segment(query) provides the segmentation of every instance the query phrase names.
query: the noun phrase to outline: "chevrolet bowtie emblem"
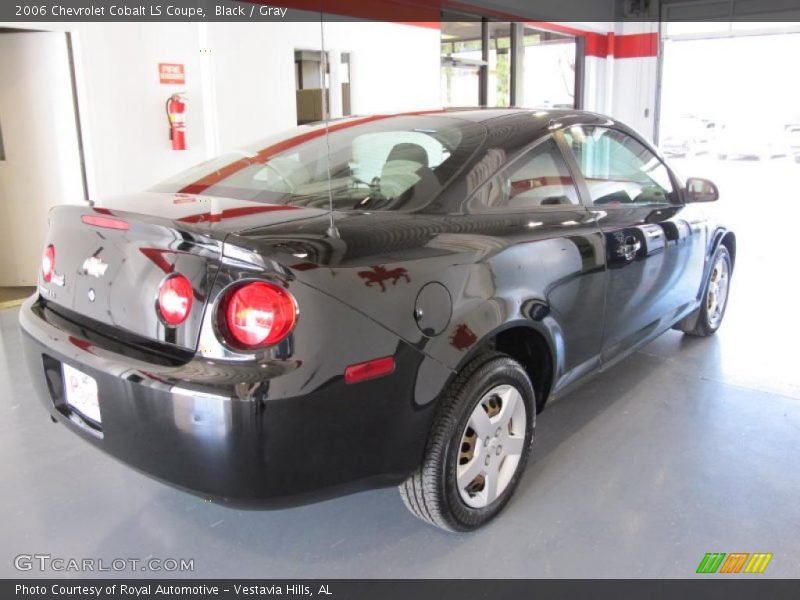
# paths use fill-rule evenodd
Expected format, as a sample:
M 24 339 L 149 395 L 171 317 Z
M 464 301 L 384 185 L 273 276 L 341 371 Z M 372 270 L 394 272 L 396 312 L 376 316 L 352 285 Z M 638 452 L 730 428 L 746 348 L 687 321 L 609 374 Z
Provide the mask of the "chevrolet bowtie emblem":
M 91 256 L 85 260 L 82 266 L 83 273 L 99 278 L 103 276 L 108 268 L 108 264 L 104 263 L 102 260 L 95 256 Z

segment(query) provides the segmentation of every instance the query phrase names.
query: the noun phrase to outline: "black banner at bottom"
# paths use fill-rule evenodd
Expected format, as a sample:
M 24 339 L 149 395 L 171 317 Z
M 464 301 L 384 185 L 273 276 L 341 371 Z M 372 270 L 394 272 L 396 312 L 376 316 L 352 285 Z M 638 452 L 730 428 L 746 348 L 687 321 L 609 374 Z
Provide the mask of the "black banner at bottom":
M 101 600 L 162 600 L 188 598 L 207 600 L 261 600 L 272 598 L 291 600 L 306 600 L 312 598 L 323 600 L 402 600 L 489 599 L 494 600 L 531 598 L 535 593 L 547 598 L 590 598 L 641 599 L 645 593 L 649 600 L 663 599 L 702 594 L 703 600 L 714 599 L 726 600 L 751 597 L 756 594 L 775 599 L 800 597 L 800 582 L 796 580 L 775 580 L 755 578 L 736 579 L 712 576 L 688 580 L 456 580 L 437 579 L 419 580 L 342 580 L 196 580 L 178 579 L 156 580 L 118 580 L 106 579 L 84 580 L 3 580 L 0 586 L 0 597 L 5 599 L 62 600 L 77 598 L 91 598 Z

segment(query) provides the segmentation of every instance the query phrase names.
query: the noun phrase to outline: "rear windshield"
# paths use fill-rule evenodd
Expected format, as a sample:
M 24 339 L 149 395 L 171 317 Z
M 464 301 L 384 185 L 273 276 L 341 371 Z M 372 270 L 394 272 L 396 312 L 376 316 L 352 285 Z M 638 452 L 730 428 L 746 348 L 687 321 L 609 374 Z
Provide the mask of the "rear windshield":
M 485 129 L 479 124 L 444 116 L 377 116 L 330 122 L 327 138 L 324 126 L 317 125 L 300 127 L 286 134 L 265 140 L 247 149 L 223 155 L 192 168 L 155 186 L 153 191 L 198 194 L 308 207 L 326 208 L 332 195 L 334 210 L 414 210 L 432 201 L 449 182 L 482 142 Z

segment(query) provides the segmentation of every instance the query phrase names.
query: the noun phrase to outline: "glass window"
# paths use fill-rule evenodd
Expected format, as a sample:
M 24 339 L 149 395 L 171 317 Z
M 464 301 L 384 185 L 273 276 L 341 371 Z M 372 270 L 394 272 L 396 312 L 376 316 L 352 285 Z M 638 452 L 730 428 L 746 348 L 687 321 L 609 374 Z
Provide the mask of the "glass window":
M 507 212 L 517 212 L 539 207 L 580 204 L 575 185 L 561 154 L 554 141 L 549 139 L 530 150 L 514 162 L 497 177 L 486 184 L 471 203 L 473 212 L 500 210 Z
M 632 137 L 617 130 L 598 127 L 573 126 L 564 131 L 566 140 L 573 152 L 586 180 L 593 205 L 613 206 L 634 204 L 645 205 L 678 202 L 667 168 L 650 150 Z
M 441 22 L 441 94 L 443 106 L 479 106 L 479 96 L 480 67 L 486 63 L 482 60 L 482 24 L 480 19 L 455 21 L 456 13 L 445 13 L 449 18 Z
M 525 27 L 518 68 L 522 74 L 522 87 L 517 92 L 516 105 L 549 108 L 572 108 L 576 106 L 575 92 L 576 44 L 573 37 L 553 32 L 547 32 Z
M 435 198 L 483 141 L 484 129 L 478 124 L 447 117 L 425 116 L 398 116 L 386 118 L 338 121 L 331 125 L 329 139 L 325 139 L 325 126 L 307 126 L 273 137 L 251 147 L 207 161 L 156 186 L 153 191 L 190 193 L 308 207 L 327 208 L 331 194 L 335 210 L 407 210 L 421 207 Z
M 434 171 L 451 154 L 448 146 L 438 139 L 426 133 L 415 131 L 388 131 L 390 132 L 368 133 L 360 136 L 353 141 L 351 168 L 353 175 L 361 181 L 371 182 L 383 175 L 381 182 L 384 186 L 388 185 L 386 179 L 387 163 L 394 163 L 393 171 L 409 183 L 414 179 L 403 176 L 407 174 L 415 174 L 421 163 Z
M 488 106 L 505 107 L 511 106 L 510 89 L 511 83 L 510 79 L 511 45 L 511 23 L 488 22 L 489 34 L 488 88 Z

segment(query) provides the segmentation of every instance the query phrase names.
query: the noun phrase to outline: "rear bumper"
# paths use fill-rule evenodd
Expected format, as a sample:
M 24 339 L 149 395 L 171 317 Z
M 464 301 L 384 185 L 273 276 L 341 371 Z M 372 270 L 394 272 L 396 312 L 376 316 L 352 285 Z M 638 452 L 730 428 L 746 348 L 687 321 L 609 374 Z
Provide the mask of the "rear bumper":
M 313 389 L 296 396 L 281 376 L 256 382 L 252 372 L 260 366 L 194 359 L 178 367 L 151 364 L 107 349 L 95 339 L 89 340 L 63 328 L 34 296 L 23 305 L 20 314 L 26 360 L 37 395 L 53 417 L 92 444 L 125 463 L 154 478 L 199 495 L 235 505 L 265 507 L 297 504 L 368 488 L 397 484 L 419 465 L 436 403 L 420 406 L 414 403 L 414 384 L 424 355 L 402 341 L 394 341 L 396 369 L 392 375 L 351 385 L 345 384 L 342 376 L 332 376 Z M 64 402 L 62 366 L 65 362 L 97 380 L 102 422 L 99 429 L 80 419 Z

